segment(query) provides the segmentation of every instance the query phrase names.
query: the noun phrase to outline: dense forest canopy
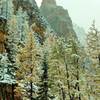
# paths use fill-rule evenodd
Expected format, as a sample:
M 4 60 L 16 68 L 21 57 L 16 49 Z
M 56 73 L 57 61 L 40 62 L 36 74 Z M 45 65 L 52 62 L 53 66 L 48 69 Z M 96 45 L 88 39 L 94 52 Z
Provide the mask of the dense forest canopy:
M 64 8 L 57 5 L 55 0 L 43 0 L 40 10 L 36 4 L 35 0 L 0 0 L 0 100 L 99 100 L 100 96 L 100 33 L 98 28 L 97 30 L 95 21 L 93 21 L 88 32 L 86 36 L 85 44 L 83 45 L 81 44 L 79 39 L 76 32 L 75 28 L 73 28 L 73 24 L 67 10 L 63 9 Z M 79 32 L 81 31 L 76 31 Z

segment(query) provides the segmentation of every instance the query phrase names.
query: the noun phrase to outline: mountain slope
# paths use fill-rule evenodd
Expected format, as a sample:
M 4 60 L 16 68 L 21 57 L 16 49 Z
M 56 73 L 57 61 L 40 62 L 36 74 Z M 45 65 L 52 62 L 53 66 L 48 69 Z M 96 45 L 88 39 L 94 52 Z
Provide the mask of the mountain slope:
M 69 37 L 73 37 L 77 38 L 76 34 L 73 28 L 72 21 L 69 15 L 67 10 L 66 10 L 62 7 L 61 6 L 57 6 L 57 5 L 55 0 L 43 0 L 41 5 L 40 10 L 42 14 L 47 20 L 55 31 L 60 36 L 64 36 L 67 40 Z

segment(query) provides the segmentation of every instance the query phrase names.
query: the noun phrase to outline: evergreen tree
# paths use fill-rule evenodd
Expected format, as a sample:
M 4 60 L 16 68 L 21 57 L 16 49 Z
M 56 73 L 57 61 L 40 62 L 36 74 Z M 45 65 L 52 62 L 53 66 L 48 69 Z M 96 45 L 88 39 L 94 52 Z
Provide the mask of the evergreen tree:
M 28 16 L 26 12 L 21 9 L 23 8 L 20 7 L 17 12 L 16 14 L 17 22 L 17 26 L 19 38 L 20 43 L 19 41 L 19 46 L 24 46 L 25 42 L 27 38 L 26 35 L 27 37 L 27 33 L 29 33 L 29 29 L 28 24 L 29 24 L 27 20 L 28 18 Z
M 100 32 L 99 32 L 97 28 L 96 30 L 95 22 L 94 20 L 91 27 L 90 26 L 90 31 L 88 32 L 87 39 L 87 48 L 86 49 L 88 57 L 91 59 L 92 63 L 91 67 L 90 65 L 91 73 L 89 70 L 88 72 L 86 77 L 87 77 L 88 82 L 88 86 L 89 90 L 88 89 L 89 93 L 89 100 L 92 98 L 96 100 L 98 100 L 99 96 L 100 89 L 98 85 L 100 82 L 99 83 L 99 78 L 100 74 L 99 76 L 100 68 Z
M 51 43 L 51 50 L 49 56 L 49 73 L 50 83 L 52 84 L 51 89 L 52 93 L 57 97 L 58 94 L 58 98 L 62 100 L 81 100 L 81 96 L 83 97 L 82 95 L 84 94 L 85 90 L 81 89 L 86 85 L 82 85 L 85 83 L 85 80 L 83 80 L 84 76 L 84 72 L 83 74 L 82 69 L 80 61 L 82 61 L 83 58 L 81 58 L 82 54 L 80 51 L 80 47 L 78 47 L 78 45 L 74 40 L 70 40 L 66 43 L 63 38 L 58 38 L 60 39 L 55 39 L 55 42 L 54 40 L 52 45 Z
M 99 57 L 100 51 L 99 53 L 100 47 L 100 42 L 99 44 L 100 40 L 99 42 L 100 34 L 98 30 L 97 28 L 96 30 L 95 22 L 94 20 L 92 25 L 93 26 L 91 26 L 87 36 L 87 47 L 88 55 L 95 59 L 96 57 L 99 61 Z
M 15 80 L 15 76 L 16 64 L 16 58 L 17 50 L 18 52 L 17 46 L 19 42 L 18 32 L 17 27 L 17 23 L 16 16 L 12 14 L 14 13 L 12 11 L 14 10 L 11 10 L 11 15 L 10 16 L 12 17 L 10 17 L 8 22 L 7 25 L 8 30 L 6 38 L 6 45 L 5 43 L 6 47 L 6 50 L 9 61 L 11 63 L 11 67 L 10 65 L 9 68 L 11 70 L 9 70 L 12 74 L 12 75 Z
M 48 67 L 47 58 L 47 54 L 45 52 L 43 60 L 42 69 L 43 71 L 41 76 L 41 80 L 39 84 L 39 90 L 37 99 L 40 100 L 49 100 L 48 87 Z
M 22 93 L 24 100 L 26 96 L 27 99 L 33 100 L 34 97 L 35 99 L 35 95 L 36 96 L 34 87 L 37 87 L 35 86 L 38 80 L 38 76 L 37 73 L 38 75 L 37 69 L 39 66 L 39 61 L 38 56 L 37 56 L 39 52 L 38 51 L 36 47 L 36 45 L 33 34 L 31 33 L 27 33 L 27 41 L 24 48 L 22 47 L 21 47 L 17 57 L 18 58 L 18 62 L 16 63 L 19 63 L 19 67 L 17 71 L 16 72 L 17 80 L 19 84 L 19 88 L 18 86 L 16 89 L 17 92 L 21 91 L 21 95 Z
M 7 14 L 9 21 L 7 23 L 7 31 L 5 45 L 6 53 L 4 54 L 6 59 L 5 58 L 5 62 L 8 62 L 2 66 L 1 67 L 2 69 L 5 65 L 6 66 L 5 71 L 4 69 L 1 75 L 3 75 L 5 72 L 6 77 L 2 77 L 2 80 L 1 78 L 0 82 L 3 82 L 5 84 L 3 87 L 7 88 L 6 87 L 6 85 L 9 85 L 11 86 L 12 90 L 12 95 L 11 99 L 14 100 L 14 85 L 16 84 L 15 75 L 16 65 L 17 67 L 16 63 L 16 59 L 17 47 L 18 41 L 17 32 L 17 28 L 16 17 L 17 16 L 13 15 L 13 7 L 12 0 L 8 0 L 8 1 L 2 3 L 4 3 L 9 2 L 10 6 L 9 4 L 10 11 L 9 9 L 9 13 L 7 13 L 8 15 Z M 3 92 L 3 89 L 2 90 Z M 6 97 L 5 98 L 6 100 Z
M 65 83 L 66 78 L 65 75 L 66 77 L 65 68 L 65 67 L 63 63 L 65 63 L 63 57 L 64 59 L 65 54 L 64 56 L 64 51 L 66 47 L 65 43 L 64 45 L 64 40 L 63 38 L 57 39 L 53 38 L 53 41 L 50 48 L 51 48 L 51 50 L 49 54 L 49 72 L 50 82 L 49 82 L 51 85 L 51 93 L 57 98 L 62 99 L 60 100 L 65 100 L 66 98 L 66 91 L 65 93 L 66 87 L 65 89 L 66 81 Z

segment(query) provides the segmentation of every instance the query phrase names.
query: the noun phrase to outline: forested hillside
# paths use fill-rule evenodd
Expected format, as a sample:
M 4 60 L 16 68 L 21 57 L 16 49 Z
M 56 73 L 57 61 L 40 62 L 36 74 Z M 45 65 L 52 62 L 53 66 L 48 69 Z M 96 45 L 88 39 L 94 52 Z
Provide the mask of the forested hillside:
M 68 14 L 67 10 L 65 10 L 61 7 L 57 6 L 55 0 L 42 0 L 49 5 L 44 9 L 41 5 L 40 11 L 35 1 L 36 0 L 0 0 L 0 100 L 99 100 L 100 96 L 100 32 L 96 27 L 95 20 L 92 24 L 87 35 L 86 44 L 83 48 L 80 44 L 74 31 L 71 19 Z M 50 15 L 55 16 L 50 20 L 47 19 L 47 15 L 50 16 Z M 49 8 L 48 7 L 52 6 L 53 10 L 49 12 Z M 45 11 L 46 15 L 43 16 L 43 8 Z M 54 24 L 53 20 L 57 19 Z M 67 27 L 63 29 L 63 26 Z

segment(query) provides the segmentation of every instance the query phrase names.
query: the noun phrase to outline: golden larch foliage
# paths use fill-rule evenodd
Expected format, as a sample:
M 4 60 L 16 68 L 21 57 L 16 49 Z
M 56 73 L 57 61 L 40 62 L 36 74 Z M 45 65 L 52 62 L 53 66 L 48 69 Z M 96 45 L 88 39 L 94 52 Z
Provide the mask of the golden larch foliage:
M 5 36 L 4 32 L 0 31 L 0 53 L 6 52 L 5 51 L 5 45 L 4 47 L 5 41 Z

